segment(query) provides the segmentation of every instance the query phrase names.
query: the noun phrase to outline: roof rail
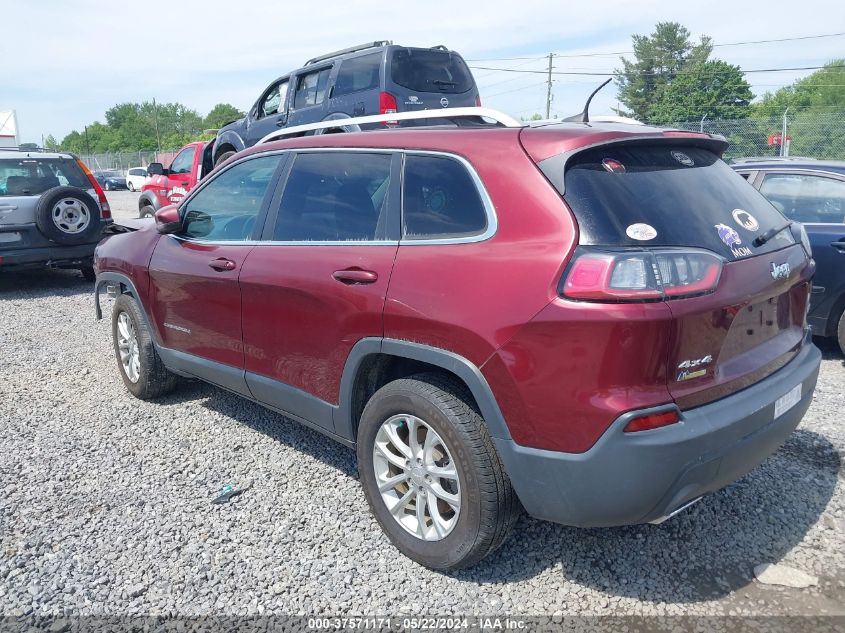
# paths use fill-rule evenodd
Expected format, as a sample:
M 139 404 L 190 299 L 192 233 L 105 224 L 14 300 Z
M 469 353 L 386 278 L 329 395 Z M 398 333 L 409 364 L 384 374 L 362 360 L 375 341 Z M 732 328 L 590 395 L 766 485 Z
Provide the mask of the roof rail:
M 383 114 L 332 120 L 290 127 L 272 131 L 257 142 L 262 143 L 311 131 L 322 130 L 374 123 L 385 123 L 397 121 L 437 119 L 462 119 L 483 117 L 494 120 L 500 127 L 515 128 L 522 128 L 524 124 L 504 113 L 486 107 L 461 107 L 433 110 L 429 110 Z
M 731 164 L 738 164 L 750 162 L 778 162 L 801 161 L 814 161 L 819 159 L 810 157 L 796 156 L 760 156 L 758 157 L 747 157 L 735 158 L 731 160 Z
M 347 54 L 371 48 L 376 48 L 393 44 L 392 40 L 382 40 L 361 44 L 343 49 L 307 60 L 303 66 L 306 66 Z

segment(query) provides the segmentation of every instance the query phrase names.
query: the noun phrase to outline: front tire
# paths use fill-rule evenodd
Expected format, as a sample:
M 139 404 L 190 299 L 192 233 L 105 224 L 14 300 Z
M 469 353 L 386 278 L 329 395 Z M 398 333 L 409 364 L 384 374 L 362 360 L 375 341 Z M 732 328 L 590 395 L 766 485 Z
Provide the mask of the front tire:
M 155 208 L 151 205 L 146 205 L 140 208 L 139 215 L 140 218 L 155 217 Z
M 178 383 L 178 377 L 166 369 L 154 346 L 152 336 L 139 304 L 131 295 L 121 294 L 115 302 L 112 315 L 112 323 L 113 343 L 120 373 L 126 387 L 135 397 L 144 400 L 157 398 L 172 392 Z
M 237 152 L 233 151 L 226 151 L 219 155 L 215 161 L 214 167 L 217 167 L 227 160 Z
M 845 354 L 845 309 L 840 316 L 839 323 L 838 321 L 837 336 L 838 344 L 843 354 Z
M 420 374 L 392 382 L 379 389 L 368 402 L 361 417 L 357 445 L 359 472 L 370 509 L 393 544 L 412 560 L 435 570 L 447 571 L 472 566 L 503 545 L 519 515 L 519 504 L 481 416 L 476 410 L 467 391 L 460 383 L 435 374 Z

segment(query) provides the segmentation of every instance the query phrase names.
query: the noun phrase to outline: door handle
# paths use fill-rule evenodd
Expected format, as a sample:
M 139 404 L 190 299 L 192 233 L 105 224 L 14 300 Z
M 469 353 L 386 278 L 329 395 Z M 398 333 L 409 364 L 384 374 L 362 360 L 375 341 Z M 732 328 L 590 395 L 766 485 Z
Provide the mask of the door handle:
M 335 271 L 331 276 L 336 280 L 347 285 L 358 284 L 370 284 L 376 282 L 378 278 L 377 272 L 359 269 L 346 269 Z
M 841 241 L 835 241 L 830 244 L 832 247 L 836 249 L 841 251 L 845 251 L 845 240 Z
M 213 269 L 221 272 L 224 271 L 233 271 L 236 267 L 236 262 L 226 258 L 221 257 L 211 261 L 208 265 Z

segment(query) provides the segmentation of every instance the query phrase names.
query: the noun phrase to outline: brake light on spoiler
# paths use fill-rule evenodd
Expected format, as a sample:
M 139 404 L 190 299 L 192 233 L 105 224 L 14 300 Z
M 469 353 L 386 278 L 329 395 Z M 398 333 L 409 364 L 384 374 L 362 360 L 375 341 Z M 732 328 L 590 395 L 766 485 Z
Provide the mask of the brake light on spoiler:
M 562 293 L 565 297 L 578 300 L 620 302 L 655 301 L 681 298 L 711 293 L 717 288 L 725 260 L 707 251 L 695 249 L 671 249 L 599 250 L 582 247 L 577 252 L 563 283 Z

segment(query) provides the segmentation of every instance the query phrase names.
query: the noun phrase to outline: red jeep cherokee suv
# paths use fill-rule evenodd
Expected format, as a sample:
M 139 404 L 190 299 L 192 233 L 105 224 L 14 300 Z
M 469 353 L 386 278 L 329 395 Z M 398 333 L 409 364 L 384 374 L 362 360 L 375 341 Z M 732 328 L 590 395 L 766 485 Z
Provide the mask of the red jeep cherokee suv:
M 318 135 L 261 144 L 234 156 L 175 206 L 163 208 L 147 228 L 108 237 L 97 247 L 97 312 L 103 286 L 115 297 L 112 321 L 118 367 L 129 392 L 144 400 L 166 394 L 181 376 L 203 379 L 297 420 L 357 450 L 361 480 L 372 512 L 397 548 L 425 566 L 446 570 L 473 564 L 503 544 L 522 506 L 532 516 L 573 526 L 610 526 L 660 521 L 739 478 L 776 450 L 801 420 L 812 399 L 820 362 L 805 322 L 814 264 L 801 232 L 719 158 L 727 143 L 719 137 L 631 125 L 567 123 L 552 125 L 408 128 L 360 133 Z

